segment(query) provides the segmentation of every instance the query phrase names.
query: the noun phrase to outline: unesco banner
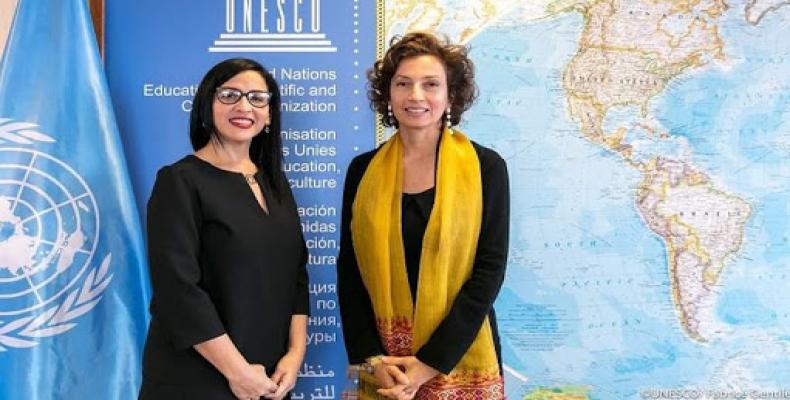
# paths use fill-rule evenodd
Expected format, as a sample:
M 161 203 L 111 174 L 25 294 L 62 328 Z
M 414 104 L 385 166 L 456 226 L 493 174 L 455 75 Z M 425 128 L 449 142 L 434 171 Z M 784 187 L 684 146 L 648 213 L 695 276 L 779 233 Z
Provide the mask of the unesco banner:
M 106 2 L 106 69 L 138 207 L 143 211 L 158 168 L 175 161 L 191 151 L 188 138 L 188 116 L 199 81 L 211 66 L 226 58 L 245 57 L 257 60 L 273 73 L 281 87 L 283 120 L 281 134 L 284 144 L 285 170 L 297 200 L 308 247 L 311 301 L 307 357 L 294 393 L 295 398 L 339 398 L 345 384 L 346 361 L 337 306 L 335 264 L 338 247 L 342 191 L 345 168 L 354 156 L 374 147 L 374 117 L 368 105 L 365 89 L 365 72 L 375 59 L 376 37 L 376 2 L 361 0 L 214 0 L 189 1 L 136 0 Z

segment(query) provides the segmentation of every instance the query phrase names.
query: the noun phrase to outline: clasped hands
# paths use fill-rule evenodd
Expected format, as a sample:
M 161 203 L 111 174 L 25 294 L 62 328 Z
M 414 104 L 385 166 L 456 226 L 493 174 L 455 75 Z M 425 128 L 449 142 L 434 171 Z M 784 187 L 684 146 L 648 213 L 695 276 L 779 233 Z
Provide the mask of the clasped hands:
M 276 400 L 280 400 L 284 398 L 286 394 L 294 388 L 298 372 L 300 359 L 301 358 L 287 354 L 278 363 L 274 373 L 269 377 L 263 365 L 257 364 L 251 364 L 242 374 L 228 381 L 232 392 L 240 400 L 257 400 L 261 398 Z
M 397 356 L 383 356 L 378 358 L 380 361 L 373 366 L 373 374 L 379 385 L 378 393 L 381 395 L 391 399 L 402 400 L 409 400 L 414 398 L 419 388 L 425 383 L 434 377 L 439 374 L 439 372 L 413 356 L 395 357 Z

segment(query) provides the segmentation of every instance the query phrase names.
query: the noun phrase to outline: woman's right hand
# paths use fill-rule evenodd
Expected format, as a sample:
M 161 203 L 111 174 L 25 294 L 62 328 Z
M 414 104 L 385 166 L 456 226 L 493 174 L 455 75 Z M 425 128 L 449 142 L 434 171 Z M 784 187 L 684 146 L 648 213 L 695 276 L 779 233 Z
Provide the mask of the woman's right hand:
M 229 379 L 229 385 L 231 390 L 236 397 L 241 400 L 247 400 L 252 399 L 257 400 L 262 397 L 271 395 L 277 391 L 278 387 L 269 377 L 266 373 L 265 367 L 259 364 L 251 364 L 237 375 Z
M 378 385 L 381 389 L 394 389 L 396 391 L 401 391 L 407 387 L 410 383 L 407 375 L 396 366 L 380 362 L 373 366 L 373 374 L 377 381 Z

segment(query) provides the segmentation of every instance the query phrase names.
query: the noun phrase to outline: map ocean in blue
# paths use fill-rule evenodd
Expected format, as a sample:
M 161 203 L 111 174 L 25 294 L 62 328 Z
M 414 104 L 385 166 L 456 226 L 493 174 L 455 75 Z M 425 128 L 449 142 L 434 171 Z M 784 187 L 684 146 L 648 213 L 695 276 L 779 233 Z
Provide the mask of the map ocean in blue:
M 777 313 L 761 304 L 754 291 L 732 290 L 727 290 L 721 297 L 719 304 L 719 315 L 722 320 L 731 325 L 738 326 L 767 328 L 776 325 Z
M 759 329 L 760 333 L 790 331 L 790 320 L 787 311 L 790 298 L 786 289 L 790 283 L 790 257 L 788 205 L 790 201 L 790 172 L 788 165 L 790 138 L 787 134 L 790 109 L 790 42 L 775 39 L 789 27 L 785 10 L 768 14 L 758 26 L 747 24 L 742 11 L 743 4 L 734 4 L 720 27 L 730 70 L 714 65 L 671 87 L 656 105 L 654 112 L 672 134 L 686 137 L 694 150 L 694 163 L 710 174 L 715 182 L 748 201 L 755 208 L 748 223 L 741 255 L 727 265 L 721 279 L 721 293 L 717 310 L 723 321 L 742 332 L 746 328 Z M 693 120 L 695 124 L 684 123 Z
M 734 4 L 723 18 L 722 31 L 727 56 L 742 58 L 727 71 L 712 64 L 682 76 L 651 102 L 651 111 L 673 138 L 640 143 L 646 157 L 659 154 L 685 158 L 711 177 L 717 188 L 747 200 L 754 207 L 740 252 L 729 259 L 715 289 L 720 293 L 712 314 L 726 330 L 706 344 L 694 341 L 683 331 L 672 298 L 665 243 L 648 229 L 634 207 L 635 190 L 641 176 L 617 156 L 582 139 L 578 124 L 568 118 L 561 74 L 576 50 L 583 20 L 578 13 L 518 26 L 491 26 L 470 41 L 482 95 L 461 126 L 473 139 L 498 151 L 508 162 L 511 184 L 511 251 L 506 282 L 496 303 L 505 364 L 527 378 L 527 383 L 507 375 L 506 392 L 510 398 L 521 398 L 538 387 L 587 386 L 593 399 L 639 399 L 644 390 L 663 389 L 780 388 L 790 382 L 788 297 L 786 288 L 790 282 L 788 235 L 789 137 L 780 133 L 787 121 L 790 44 L 775 45 L 775 36 L 786 24 L 779 15 L 765 18 L 757 28 L 743 21 L 743 4 Z M 762 75 L 786 84 L 773 96 L 749 96 Z M 626 106 L 607 115 L 606 130 L 633 120 L 634 109 Z M 783 55 L 783 64 L 764 60 Z
M 616 106 L 608 109 L 603 124 L 603 132 L 610 133 L 616 132 L 620 128 L 628 128 L 628 133 L 625 139 L 625 143 L 631 145 L 634 153 L 632 156 L 633 160 L 639 162 L 646 162 L 656 154 L 659 153 L 675 158 L 682 157 L 684 146 L 679 146 L 675 140 L 660 139 L 649 134 L 646 130 L 634 125 L 639 123 L 640 107 L 633 105 L 627 106 Z

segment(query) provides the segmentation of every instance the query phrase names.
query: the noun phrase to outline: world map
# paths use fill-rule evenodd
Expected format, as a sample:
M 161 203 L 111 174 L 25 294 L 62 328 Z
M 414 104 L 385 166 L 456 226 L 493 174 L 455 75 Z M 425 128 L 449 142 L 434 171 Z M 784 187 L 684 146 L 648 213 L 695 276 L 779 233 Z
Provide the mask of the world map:
M 508 163 L 511 185 L 511 248 L 506 280 L 496 304 L 509 399 L 790 398 L 790 165 L 790 40 L 790 1 L 661 0 L 539 1 L 386 0 L 384 6 L 386 37 L 414 30 L 431 31 L 470 46 L 481 95 L 460 126 L 473 139 L 498 151 Z

